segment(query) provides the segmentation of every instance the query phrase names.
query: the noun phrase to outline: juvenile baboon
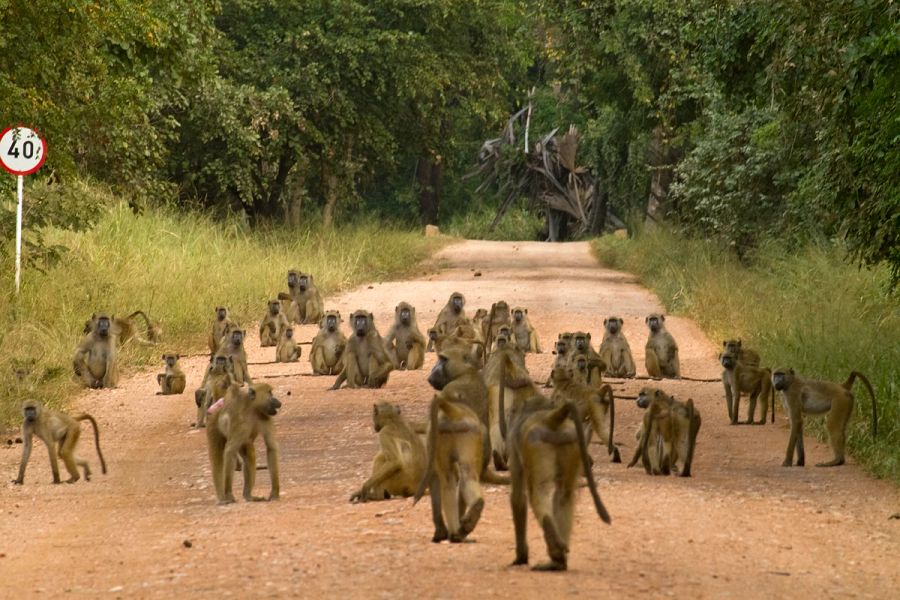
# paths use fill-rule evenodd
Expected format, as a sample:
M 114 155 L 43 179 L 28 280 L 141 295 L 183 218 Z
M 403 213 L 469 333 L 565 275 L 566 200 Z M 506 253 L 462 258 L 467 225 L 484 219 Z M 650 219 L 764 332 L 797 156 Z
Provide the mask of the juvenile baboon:
M 152 323 L 148 316 L 142 311 L 138 310 L 130 314 L 126 317 L 111 317 L 111 332 L 115 337 L 119 344 L 124 344 L 132 339 L 144 344 L 154 344 L 161 341 L 162 332 L 161 327 L 157 324 Z M 137 332 L 137 328 L 132 320 L 138 315 L 144 320 L 146 328 L 146 338 L 140 336 Z M 85 321 L 83 332 L 86 335 L 91 333 L 94 329 L 95 320 L 93 315 L 89 320 Z
M 586 372 L 585 383 L 598 387 L 602 384 L 602 374 L 606 367 L 604 362 L 596 351 L 592 347 L 590 333 L 583 332 L 579 331 L 574 333 L 572 337 L 571 347 L 568 353 L 568 367 L 575 368 L 577 359 L 582 356 L 586 361 Z
M 62 412 L 46 409 L 41 402 L 36 400 L 27 400 L 22 404 L 23 422 L 22 426 L 23 452 L 18 474 L 13 483 L 19 485 L 24 483 L 25 472 L 33 446 L 33 436 L 37 436 L 47 446 L 54 484 L 61 483 L 57 455 L 62 459 L 70 477 L 65 483 L 74 483 L 81 478 L 77 466 L 83 467 L 85 481 L 90 481 L 91 471 L 87 462 L 76 457 L 75 449 L 81 433 L 79 422 L 85 420 L 90 422 L 94 430 L 95 444 L 103 474 L 107 474 L 107 467 L 100 448 L 98 426 L 94 418 L 87 413 L 72 417 Z
M 569 332 L 559 333 L 552 353 L 555 357 L 552 368 L 556 368 L 560 367 L 565 368 L 569 366 L 569 356 L 572 346 L 572 339 L 575 333 Z M 552 388 L 552 378 L 548 378 L 543 387 L 546 388 Z
M 495 338 L 498 334 L 501 327 L 505 326 L 511 329 L 512 323 L 509 306 L 507 302 L 502 300 L 492 304 L 488 315 L 482 325 L 486 324 L 486 330 L 484 334 L 485 345 L 486 349 L 491 349 Z
M 278 500 L 280 492 L 278 450 L 273 420 L 282 404 L 273 394 L 271 386 L 264 384 L 252 384 L 246 390 L 234 383 L 228 390 L 221 406 L 212 412 L 207 430 L 207 439 L 217 500 L 220 505 L 236 502 L 232 492 L 234 472 L 240 455 L 244 479 L 243 494 L 244 501 L 261 501 L 265 498 L 252 496 L 256 470 L 256 453 L 253 443 L 258 435 L 262 435 L 266 448 L 267 467 L 271 480 L 271 490 L 267 500 Z
M 527 353 L 541 353 L 539 339 L 537 333 L 528 319 L 527 308 L 517 307 L 512 308 L 512 332 L 517 346 Z
M 488 360 L 482 373 L 488 392 L 489 423 L 488 423 L 492 457 L 495 470 L 507 470 L 508 454 L 504 437 L 505 426 L 510 412 L 525 401 L 539 393 L 529 375 L 525 363 L 524 352 L 501 333 L 495 340 L 495 349 Z M 502 394 L 504 398 L 504 409 L 502 414 L 500 408 Z
M 478 414 L 463 402 L 450 400 L 454 395 L 445 391 L 434 395 L 430 406 L 427 445 L 426 471 L 421 480 L 415 495 L 415 503 L 421 498 L 427 484 L 430 493 L 435 531 L 432 541 L 436 543 L 446 539 L 453 543 L 463 542 L 474 529 L 480 517 L 484 504 L 479 478 L 485 458 L 483 441 L 486 437 L 486 429 Z
M 259 329 L 260 345 L 264 347 L 276 346 L 281 338 L 283 333 L 290 325 L 287 318 L 282 312 L 282 306 L 280 300 L 269 300 L 268 305 L 267 312 L 261 321 Z
M 424 361 L 424 355 L 426 344 L 425 338 L 420 331 L 417 323 L 415 308 L 406 302 L 401 302 L 395 309 L 395 320 L 384 340 L 386 350 L 391 359 L 395 369 L 408 370 L 416 370 L 422 368 Z
M 485 339 L 487 328 L 487 321 L 488 311 L 482 308 L 478 308 L 471 320 L 473 325 L 481 334 L 482 339 Z
M 745 424 L 765 424 L 770 398 L 772 403 L 772 419 L 774 423 L 774 390 L 771 384 L 771 371 L 744 363 L 739 358 L 739 346 L 733 350 L 728 350 L 726 345 L 726 350 L 718 356 L 723 367 L 722 379 L 729 418 L 732 425 L 738 424 L 741 393 L 746 393 L 750 394 L 748 415 Z M 759 421 L 754 421 L 758 397 L 761 398 L 761 417 Z
M 760 367 L 760 357 L 758 353 L 751 349 L 743 347 L 740 339 L 731 339 L 723 341 L 723 353 L 728 353 L 737 357 L 738 361 L 746 365 L 756 367 Z
M 579 471 L 584 474 L 598 514 L 604 522 L 610 523 L 611 519 L 597 492 L 580 418 L 576 407 L 570 403 L 555 407 L 544 397 L 536 397 L 514 414 L 509 433 L 511 488 L 510 500 L 515 531 L 516 553 L 513 565 L 528 565 L 529 553 L 526 536 L 527 518 L 527 506 L 530 501 L 535 518 L 542 527 L 550 562 L 534 566 L 535 570 L 566 570 L 570 536 L 573 524 L 575 496 Z
M 645 387 L 640 392 L 637 399 L 637 406 L 646 409 L 641 426 L 636 435 L 637 449 L 627 468 L 634 466 L 640 458 L 646 472 L 652 475 L 668 475 L 673 472 L 685 477 L 691 476 L 691 467 L 696 445 L 696 440 L 701 424 L 701 418 L 691 399 L 683 403 L 666 394 L 657 388 Z M 679 472 L 678 467 L 680 462 L 681 467 Z
M 649 376 L 657 378 L 680 378 L 680 368 L 677 345 L 674 339 L 664 326 L 665 316 L 654 313 L 646 317 L 645 321 L 650 331 L 649 337 L 645 347 L 645 365 Z
M 292 270 L 288 274 L 288 284 L 292 294 L 292 301 L 288 316 L 292 322 L 300 324 L 318 323 L 324 315 L 324 305 L 320 294 L 314 284 L 312 275 Z M 294 282 L 292 286 L 292 277 Z
M 195 400 L 198 410 L 195 427 L 200 428 L 205 427 L 207 412 L 211 405 L 224 397 L 227 391 L 235 381 L 233 373 L 233 358 L 219 354 L 212 357 L 200 387 L 195 393 Z
M 297 362 L 302 354 L 301 348 L 297 344 L 294 338 L 294 331 L 292 327 L 288 326 L 282 333 L 276 348 L 276 362 Z
M 573 368 L 556 367 L 550 372 L 554 390 L 551 399 L 557 406 L 570 401 L 577 409 L 582 421 L 588 421 L 592 427 L 588 432 L 588 443 L 592 431 L 596 434 L 600 442 L 606 444 L 608 453 L 613 463 L 621 463 L 620 453 L 614 442 L 615 420 L 615 406 L 612 388 L 608 385 L 604 384 L 598 387 L 576 380 L 573 373 Z
M 392 497 L 408 497 L 413 495 L 425 472 L 426 458 L 425 448 L 420 439 L 403 416 L 399 406 L 385 402 L 373 405 L 373 422 L 375 431 L 379 436 L 380 450 L 374 459 L 371 476 L 349 500 L 354 503 L 388 499 Z
M 456 328 L 461 320 L 467 320 L 464 310 L 465 302 L 464 296 L 458 292 L 453 292 L 447 303 L 439 313 L 433 328 L 438 336 L 445 334 Z M 433 350 L 433 340 L 429 334 L 429 343 L 426 349 L 429 352 Z
M 233 329 L 229 332 L 229 336 L 220 350 L 220 354 L 232 358 L 232 364 L 234 381 L 239 384 L 252 383 L 247 364 L 247 356 L 244 346 L 245 330 L 239 329 Z
M 606 374 L 610 377 L 618 377 L 631 378 L 636 375 L 636 368 L 629 344 L 622 331 L 624 321 L 621 317 L 611 316 L 604 320 L 604 335 L 598 352 L 606 367 Z
M 772 382 L 775 390 L 781 392 L 782 403 L 789 415 L 791 430 L 784 466 L 788 467 L 792 466 L 795 447 L 797 458 L 796 466 L 805 466 L 805 455 L 803 441 L 803 414 L 817 415 L 826 414 L 826 424 L 829 442 L 834 455 L 833 460 L 815 466 L 826 467 L 844 465 L 845 459 L 846 431 L 850 418 L 853 414 L 855 400 L 851 389 L 857 377 L 862 380 L 870 395 L 872 403 L 872 438 L 877 436 L 877 409 L 875 395 L 869 380 L 859 371 L 852 371 L 844 384 L 802 378 L 789 368 L 774 369 L 772 376 Z
M 494 332 L 493 343 L 491 349 L 491 353 L 495 352 L 500 346 L 509 343 L 517 346 L 511 327 L 508 325 L 501 325 L 498 330 Z
M 332 310 L 326 312 L 324 317 L 321 321 L 319 331 L 313 340 L 309 358 L 314 374 L 321 375 L 338 375 L 343 368 L 342 356 L 347 343 L 346 337 L 340 330 L 341 316 L 339 311 Z
M 381 388 L 387 383 L 389 374 L 393 369 L 393 364 L 384 347 L 384 342 L 377 330 L 371 313 L 364 310 L 358 310 L 351 315 L 351 323 L 354 333 L 348 341 L 342 357 L 343 367 L 331 389 L 337 391 L 346 380 L 347 388 Z
M 157 375 L 157 380 L 161 389 L 160 394 L 165 395 L 179 394 L 183 393 L 186 386 L 186 376 L 178 362 L 180 355 L 173 353 L 166 353 L 161 356 L 165 366 L 165 372 Z
M 228 317 L 228 309 L 224 307 L 215 307 L 216 317 L 212 325 L 212 330 L 208 339 L 208 345 L 212 356 L 216 354 L 222 345 L 223 339 L 229 334 L 231 330 L 237 328 L 235 323 Z
M 94 389 L 116 387 L 118 379 L 116 339 L 112 331 L 112 319 L 104 313 L 92 315 L 91 324 L 91 330 L 83 339 L 76 350 L 73 359 L 73 369 L 75 374 L 85 386 Z

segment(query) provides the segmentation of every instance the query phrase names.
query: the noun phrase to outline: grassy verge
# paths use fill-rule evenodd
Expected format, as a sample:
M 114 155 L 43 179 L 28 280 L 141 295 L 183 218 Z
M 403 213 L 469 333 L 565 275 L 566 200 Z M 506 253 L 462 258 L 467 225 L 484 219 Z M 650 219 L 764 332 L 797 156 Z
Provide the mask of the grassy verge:
M 657 294 L 670 311 L 692 317 L 715 341 L 736 336 L 761 353 L 764 366 L 790 366 L 805 376 L 843 382 L 853 368 L 866 374 L 875 388 L 880 417 L 878 439 L 873 442 L 869 434 L 871 403 L 862 385 L 855 385 L 856 415 L 849 426 L 849 445 L 853 456 L 875 475 L 900 482 L 900 407 L 897 402 L 900 379 L 900 302 L 887 294 L 888 269 L 860 270 L 846 262 L 841 249 L 812 246 L 791 255 L 775 248 L 761 250 L 752 267 L 744 267 L 713 243 L 684 239 L 665 231 L 652 231 L 626 241 L 607 236 L 594 242 L 595 253 L 603 264 L 632 272 Z
M 494 231 L 490 231 L 489 227 L 496 214 L 496 206 L 485 204 L 479 204 L 453 214 L 442 229 L 452 236 L 469 239 L 499 240 L 503 241 L 536 240 L 543 226 L 543 219 L 535 212 L 524 206 L 518 204 L 512 207 L 503 217 Z
M 321 292 L 326 295 L 366 281 L 376 281 L 404 274 L 444 243 L 447 238 L 425 238 L 419 233 L 371 224 L 326 230 L 249 229 L 235 221 L 216 221 L 201 215 L 152 210 L 139 216 L 109 198 L 97 198 L 112 206 L 90 232 L 45 231 L 48 242 L 62 244 L 69 248 L 60 264 L 42 273 L 32 269 L 24 272 L 22 291 L 17 299 L 12 293 L 12 251 L 4 251 L 0 316 L 3 320 L 2 340 L 5 351 L 0 359 L 0 426 L 18 422 L 19 401 L 31 395 L 57 407 L 80 388 L 72 381 L 71 360 L 85 320 L 96 310 L 124 316 L 139 308 L 162 322 L 164 341 L 158 348 L 127 344 L 122 353 L 124 369 L 158 363 L 161 352 L 171 349 L 186 353 L 205 350 L 206 333 L 216 305 L 228 306 L 237 322 L 248 324 L 261 318 L 268 299 L 286 288 L 286 271 L 293 267 L 312 273 Z M 25 386 L 16 385 L 12 366 L 23 361 L 33 361 L 32 376 Z

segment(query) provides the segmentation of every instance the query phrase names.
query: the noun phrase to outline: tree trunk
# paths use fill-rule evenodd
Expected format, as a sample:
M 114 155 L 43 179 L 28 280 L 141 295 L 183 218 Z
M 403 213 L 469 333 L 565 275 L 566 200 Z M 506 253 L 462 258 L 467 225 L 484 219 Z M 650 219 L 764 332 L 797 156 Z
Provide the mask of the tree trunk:
M 305 182 L 299 166 L 296 164 L 291 173 L 289 186 L 290 192 L 287 209 L 287 222 L 292 229 L 299 229 L 301 222 L 301 214 L 302 202 L 305 190 Z
M 323 224 L 327 229 L 333 225 L 334 213 L 338 198 L 338 179 L 331 165 L 325 165 L 323 168 L 323 183 L 325 194 L 325 204 L 323 214 Z
M 282 205 L 281 198 L 288 175 L 294 165 L 294 161 L 289 152 L 285 150 L 279 160 L 276 174 L 269 189 L 269 193 L 263 211 L 266 216 L 271 217 L 275 216 Z
M 416 178 L 418 190 L 421 220 L 424 225 L 437 224 L 440 202 L 440 197 L 442 184 L 443 166 L 442 161 L 429 153 L 419 158 L 416 170 Z
M 594 182 L 592 210 L 590 217 L 590 222 L 589 233 L 594 236 L 599 236 L 605 230 L 608 205 L 608 194 L 605 187 L 599 179 Z

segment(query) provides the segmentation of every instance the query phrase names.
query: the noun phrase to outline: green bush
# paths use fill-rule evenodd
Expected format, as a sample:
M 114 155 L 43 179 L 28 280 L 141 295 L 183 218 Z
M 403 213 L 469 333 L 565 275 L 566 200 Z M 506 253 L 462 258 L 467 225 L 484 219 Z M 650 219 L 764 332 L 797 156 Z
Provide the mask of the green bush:
M 736 336 L 761 353 L 764 365 L 792 367 L 804 376 L 843 382 L 853 368 L 867 375 L 875 389 L 879 413 L 879 434 L 874 443 L 869 434 L 871 407 L 867 393 L 860 387 L 854 388 L 857 414 L 849 427 L 849 447 L 854 457 L 875 475 L 900 481 L 900 408 L 897 393 L 900 382 L 900 309 L 896 297 L 888 294 L 891 276 L 888 266 L 862 270 L 848 263 L 844 249 L 813 244 L 789 254 L 777 246 L 761 248 L 748 268 L 712 241 L 687 240 L 666 230 L 643 231 L 636 239 L 621 240 L 608 236 L 594 242 L 594 249 L 602 264 L 636 273 L 649 288 L 656 292 L 669 311 L 692 317 L 714 341 Z

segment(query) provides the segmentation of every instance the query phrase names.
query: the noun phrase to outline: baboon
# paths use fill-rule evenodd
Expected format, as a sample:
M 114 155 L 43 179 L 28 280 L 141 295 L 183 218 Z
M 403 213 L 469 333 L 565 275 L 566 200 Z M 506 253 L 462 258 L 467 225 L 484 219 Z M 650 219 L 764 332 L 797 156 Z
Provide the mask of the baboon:
M 596 351 L 592 347 L 590 333 L 583 332 L 579 331 L 574 333 L 572 337 L 571 347 L 568 353 L 568 366 L 575 368 L 578 357 L 583 357 L 586 361 L 586 375 L 585 382 L 598 388 L 602 383 L 602 374 L 606 367 L 604 362 Z
M 199 428 L 205 427 L 207 412 L 211 405 L 224 397 L 227 391 L 235 381 L 233 374 L 233 357 L 218 354 L 210 358 L 210 362 L 200 388 L 195 391 L 195 401 L 198 408 L 197 419 L 194 427 Z
M 435 530 L 432 541 L 436 543 L 446 539 L 453 543 L 463 542 L 474 529 L 480 517 L 484 504 L 479 478 L 484 460 L 484 441 L 487 437 L 484 423 L 476 412 L 462 401 L 453 401 L 454 394 L 443 391 L 434 395 L 429 410 L 426 468 L 415 495 L 415 503 L 423 496 L 425 487 L 429 486 Z
M 393 364 L 384 347 L 384 342 L 377 330 L 371 313 L 364 310 L 358 310 L 351 315 L 351 323 L 354 333 L 348 341 L 342 356 L 343 367 L 331 389 L 337 391 L 346 380 L 347 388 L 381 388 L 387 383 L 389 374 L 393 369 Z
M 276 349 L 276 362 L 297 362 L 302 354 L 301 348 L 297 344 L 294 338 L 294 331 L 292 327 L 288 326 L 282 333 Z
M 410 370 L 416 370 L 422 368 L 424 361 L 424 356 L 426 341 L 418 327 L 415 308 L 406 302 L 401 302 L 395 309 L 395 320 L 384 340 L 386 350 L 391 359 L 395 369 Z
M 292 322 L 299 324 L 317 323 L 324 317 L 324 306 L 321 296 L 313 282 L 313 275 L 291 270 L 288 274 L 288 284 L 292 294 L 292 301 L 288 316 Z
M 511 411 L 527 400 L 539 393 L 528 373 L 525 363 L 525 353 L 501 333 L 495 340 L 495 349 L 488 360 L 482 373 L 488 392 L 489 423 L 488 423 L 492 457 L 495 471 L 507 470 L 508 455 L 504 433 L 506 422 Z M 500 412 L 501 396 L 504 396 L 504 412 Z
M 180 355 L 173 353 L 167 353 L 162 355 L 162 359 L 165 365 L 165 372 L 157 375 L 157 380 L 161 390 L 159 394 L 163 395 L 182 394 L 186 386 L 186 376 L 178 362 Z
M 273 418 L 283 404 L 273 395 L 271 386 L 267 384 L 251 384 L 246 390 L 235 383 L 229 387 L 221 406 L 212 406 L 207 431 L 208 447 L 217 499 L 220 505 L 236 502 L 232 490 L 234 473 L 239 455 L 241 460 L 244 480 L 243 497 L 245 501 L 261 501 L 265 498 L 252 496 L 256 470 L 256 452 L 253 444 L 258 435 L 262 435 L 266 448 L 267 467 L 271 480 L 271 490 L 267 500 L 278 500 L 280 492 L 278 451 Z
M 512 332 L 515 339 L 516 345 L 526 353 L 541 353 L 539 339 L 537 333 L 528 319 L 527 308 L 517 307 L 512 308 Z
M 408 497 L 413 495 L 425 473 L 426 457 L 425 446 L 402 415 L 399 405 L 382 402 L 373 405 L 373 422 L 375 431 L 379 436 L 380 450 L 374 459 L 371 476 L 349 500 L 354 503 L 388 499 L 392 497 Z
M 592 430 L 596 434 L 600 442 L 606 444 L 608 453 L 613 463 L 621 463 L 620 453 L 614 442 L 615 420 L 615 406 L 612 388 L 605 384 L 598 387 L 576 380 L 573 373 L 573 368 L 556 367 L 551 372 L 554 391 L 550 399 L 558 406 L 570 401 L 577 409 L 582 421 L 590 421 L 591 428 L 586 436 L 589 443 Z M 578 360 L 586 360 L 583 356 Z
M 111 317 L 111 332 L 116 338 L 119 344 L 124 344 L 132 339 L 144 344 L 153 344 L 158 343 L 161 339 L 162 331 L 160 326 L 151 322 L 148 316 L 142 311 L 138 310 L 125 317 Z M 141 316 L 145 322 L 146 328 L 146 339 L 137 334 L 137 329 L 133 321 L 135 316 Z M 85 321 L 83 332 L 85 335 L 89 334 L 94 330 L 95 320 L 93 315 L 89 320 Z
M 743 347 L 740 339 L 736 340 L 732 339 L 723 341 L 723 352 L 736 356 L 738 361 L 746 365 L 760 367 L 760 357 L 758 353 L 748 348 Z
M 313 340 L 309 358 L 314 374 L 319 375 L 338 375 L 343 368 L 342 356 L 347 343 L 346 337 L 340 330 L 341 316 L 339 311 L 332 310 L 326 312 L 324 317 L 321 321 L 319 331 Z
M 772 403 L 772 419 L 774 423 L 774 390 L 771 384 L 771 370 L 743 363 L 739 358 L 740 344 L 733 350 L 728 350 L 726 342 L 726 350 L 718 356 L 723 367 L 722 378 L 728 415 L 732 425 L 738 424 L 741 393 L 750 393 L 748 416 L 744 424 L 765 424 L 770 398 Z M 758 397 L 761 398 L 761 417 L 759 421 L 754 421 Z
M 575 497 L 579 469 L 584 474 L 598 514 L 603 521 L 609 524 L 611 519 L 597 492 L 580 418 L 576 408 L 571 402 L 555 408 L 549 400 L 537 396 L 515 413 L 509 431 L 511 487 L 510 500 L 515 531 L 516 547 L 514 565 L 528 565 L 529 553 L 526 536 L 527 518 L 527 506 L 530 501 L 535 517 L 542 528 L 550 562 L 534 566 L 535 570 L 566 570 L 570 536 L 573 524 Z
M 487 327 L 487 323 L 486 319 L 488 315 L 488 311 L 482 308 L 478 308 L 475 313 L 471 320 L 473 325 L 481 334 L 482 339 L 485 339 L 486 335 Z
M 510 342 L 516 346 L 515 337 L 511 328 L 509 325 L 501 325 L 498 330 L 494 333 L 493 344 L 491 348 L 491 353 L 495 352 L 501 345 Z
M 247 364 L 247 356 L 244 346 L 245 330 L 239 329 L 234 329 L 230 331 L 227 341 L 223 343 L 219 353 L 232 359 L 234 381 L 239 384 L 252 383 Z
M 467 320 L 464 310 L 465 302 L 464 296 L 458 292 L 453 292 L 447 303 L 440 312 L 433 327 L 437 335 L 442 335 L 456 328 L 461 320 Z M 433 340 L 429 334 L 429 342 L 426 351 L 430 352 L 434 349 Z
M 555 356 L 552 368 L 556 368 L 560 367 L 565 368 L 569 366 L 569 356 L 572 346 L 572 339 L 575 333 L 569 332 L 559 333 L 559 335 L 552 352 Z M 552 378 L 548 378 L 543 387 L 546 388 L 552 388 Z
M 501 327 L 505 326 L 511 329 L 512 323 L 509 304 L 503 300 L 493 303 L 486 319 L 483 323 L 487 328 L 484 334 L 485 349 L 492 349 L 494 339 L 498 334 Z
M 634 378 L 636 374 L 636 366 L 627 340 L 622 332 L 624 321 L 621 317 L 611 316 L 604 320 L 604 335 L 598 352 L 606 367 L 606 374 L 610 377 Z
M 282 306 L 280 300 L 270 300 L 268 303 L 268 309 L 260 324 L 259 331 L 260 343 L 261 347 L 267 347 L 276 346 L 282 338 L 282 334 L 290 325 L 287 318 L 281 311 Z
M 460 321 L 455 328 L 445 333 L 439 333 L 433 328 L 429 330 L 429 339 L 434 345 L 434 349 L 439 353 L 446 349 L 455 348 L 463 350 L 469 355 L 471 362 L 480 367 L 483 363 L 485 347 L 479 333 L 468 318 Z
M 91 471 L 87 462 L 76 457 L 75 449 L 81 433 L 79 422 L 85 420 L 90 422 L 94 430 L 95 444 L 103 475 L 107 473 L 107 467 L 100 448 L 98 426 L 95 419 L 87 413 L 72 417 L 62 412 L 46 409 L 41 402 L 36 400 L 25 400 L 22 409 L 23 414 L 22 435 L 24 446 L 18 474 L 13 483 L 19 485 L 24 483 L 25 472 L 33 446 L 33 436 L 37 436 L 47 446 L 54 485 L 61 482 L 57 457 L 61 458 L 70 476 L 66 483 L 76 483 L 80 478 L 77 466 L 83 467 L 85 481 L 90 481 Z
M 673 472 L 683 477 L 691 477 L 691 467 L 696 445 L 696 440 L 701 424 L 701 418 L 691 398 L 684 404 L 656 388 L 646 387 L 639 392 L 636 406 L 646 409 L 641 427 L 635 436 L 638 442 L 635 453 L 627 468 L 632 468 L 640 458 L 647 473 L 653 475 L 668 475 Z M 679 462 L 681 466 L 680 472 L 678 468 Z
M 645 321 L 650 331 L 649 337 L 645 347 L 645 365 L 649 376 L 656 378 L 680 378 L 680 368 L 677 345 L 674 339 L 664 326 L 665 316 L 654 313 L 646 317 Z
M 73 359 L 73 369 L 75 374 L 85 386 L 93 389 L 108 388 L 116 387 L 118 379 L 116 338 L 112 330 L 112 319 L 105 312 L 92 315 L 90 332 L 83 339 L 76 350 Z
M 212 325 L 212 330 L 208 339 L 208 345 L 212 356 L 216 354 L 220 349 L 222 345 L 222 340 L 229 334 L 231 330 L 236 328 L 236 324 L 228 317 L 228 309 L 224 307 L 215 307 L 216 318 Z
M 797 457 L 796 466 L 805 466 L 805 455 L 803 441 L 803 414 L 817 415 L 826 414 L 826 424 L 829 442 L 834 455 L 833 460 L 815 465 L 822 467 L 839 466 L 844 464 L 847 426 L 852 415 L 855 401 L 851 389 L 856 378 L 861 379 L 870 395 L 872 403 L 872 425 L 871 432 L 874 440 L 877 434 L 877 409 L 874 391 L 867 377 L 858 371 L 852 371 L 844 384 L 802 378 L 789 368 L 778 368 L 773 371 L 772 378 L 774 389 L 780 392 L 782 403 L 789 415 L 791 430 L 786 456 L 782 466 L 788 467 L 792 466 L 795 448 Z

